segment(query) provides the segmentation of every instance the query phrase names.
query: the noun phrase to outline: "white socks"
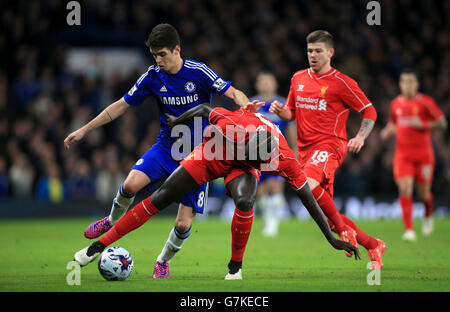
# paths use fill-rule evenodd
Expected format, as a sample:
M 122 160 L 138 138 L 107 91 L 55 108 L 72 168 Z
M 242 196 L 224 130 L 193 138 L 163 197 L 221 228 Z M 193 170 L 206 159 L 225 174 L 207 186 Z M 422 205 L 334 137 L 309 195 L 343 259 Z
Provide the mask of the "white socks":
M 280 212 L 284 210 L 286 205 L 286 200 L 283 194 L 278 193 L 271 196 L 270 195 L 271 200 L 271 204 L 274 208 L 275 212 L 276 211 L 277 218 L 278 220 L 280 216 Z
M 123 189 L 123 185 L 122 185 L 117 193 L 116 197 L 114 199 L 109 218 L 109 220 L 111 224 L 115 224 L 127 211 L 130 205 L 133 203 L 135 197 L 136 196 L 125 193 Z
M 262 211 L 263 220 L 264 222 L 263 235 L 268 236 L 275 236 L 278 232 L 278 228 L 280 217 L 280 212 L 284 209 L 286 205 L 286 201 L 283 194 L 274 194 L 272 195 L 265 195 L 261 196 L 258 202 L 259 206 Z
M 181 233 L 174 227 L 171 231 L 169 235 L 168 239 L 160 255 L 158 256 L 157 261 L 160 262 L 170 262 L 181 248 L 186 239 L 188 238 L 191 232 L 191 226 L 186 232 L 182 233 Z

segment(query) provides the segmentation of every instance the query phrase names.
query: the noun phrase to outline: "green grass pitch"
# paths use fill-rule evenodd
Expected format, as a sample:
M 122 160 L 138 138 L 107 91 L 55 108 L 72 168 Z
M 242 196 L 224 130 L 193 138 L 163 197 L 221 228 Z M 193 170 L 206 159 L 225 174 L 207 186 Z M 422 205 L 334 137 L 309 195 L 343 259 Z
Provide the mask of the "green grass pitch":
M 375 292 L 394 291 L 450 291 L 450 251 L 448 239 L 450 235 L 450 219 L 435 219 L 435 231 L 431 237 L 420 236 L 421 222 L 416 220 L 415 225 L 418 230 L 418 242 L 408 243 L 401 240 L 402 226 L 399 220 L 389 221 L 356 222 L 360 227 L 373 236 L 384 239 L 387 245 L 384 261 L 385 266 L 378 276 L 380 285 L 368 285 L 367 276 L 371 271 L 367 269 L 368 257 L 365 249 L 360 247 L 362 260 L 358 261 L 345 257 L 344 252 L 334 250 L 327 242 L 314 222 L 291 219 L 282 223 L 278 237 L 268 238 L 261 236 L 261 219 L 255 219 L 243 263 L 243 281 L 224 281 L 230 254 L 230 224 L 217 219 L 199 220 L 194 221 L 192 233 L 182 250 L 170 264 L 170 280 L 152 280 L 154 262 L 164 244 L 173 225 L 174 217 L 156 216 L 143 226 L 114 244 L 125 248 L 131 253 L 135 263 L 134 271 L 125 282 L 107 282 L 98 274 L 96 261 L 81 269 L 80 285 L 69 286 L 65 280 L 69 271 L 66 264 L 73 259 L 74 252 L 88 245 L 89 241 L 81 235 L 92 219 L 45 219 L 0 221 L 1 257 L 0 291 L 39 291 L 87 292 L 104 291 L 184 292 L 242 292 L 365 291 Z

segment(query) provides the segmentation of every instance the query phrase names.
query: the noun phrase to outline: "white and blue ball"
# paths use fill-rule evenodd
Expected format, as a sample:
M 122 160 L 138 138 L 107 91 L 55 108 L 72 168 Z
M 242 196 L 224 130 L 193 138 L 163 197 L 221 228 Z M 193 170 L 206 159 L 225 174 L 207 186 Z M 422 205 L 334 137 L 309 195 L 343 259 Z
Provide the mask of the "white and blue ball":
M 132 271 L 134 267 L 134 263 L 132 258 L 129 252 L 125 249 L 121 247 L 110 247 L 103 251 L 103 252 L 99 258 L 98 264 L 98 268 L 100 273 L 105 279 L 109 281 L 124 280 L 128 278 Z

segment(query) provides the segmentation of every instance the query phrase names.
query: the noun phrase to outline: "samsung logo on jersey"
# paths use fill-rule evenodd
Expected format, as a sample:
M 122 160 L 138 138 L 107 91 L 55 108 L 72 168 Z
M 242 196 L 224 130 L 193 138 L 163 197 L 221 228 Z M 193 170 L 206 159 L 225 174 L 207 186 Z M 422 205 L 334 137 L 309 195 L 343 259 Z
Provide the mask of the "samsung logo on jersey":
M 170 105 L 181 105 L 190 104 L 195 102 L 198 101 L 198 94 L 193 94 L 193 95 L 177 97 L 166 97 L 160 96 L 161 101 L 163 104 Z

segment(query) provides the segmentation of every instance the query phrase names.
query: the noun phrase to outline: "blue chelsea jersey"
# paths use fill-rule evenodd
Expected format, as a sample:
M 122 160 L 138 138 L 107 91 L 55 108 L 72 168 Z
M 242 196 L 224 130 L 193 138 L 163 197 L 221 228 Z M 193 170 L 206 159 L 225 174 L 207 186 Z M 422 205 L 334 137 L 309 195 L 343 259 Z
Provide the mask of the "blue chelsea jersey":
M 170 150 L 171 145 L 177 138 L 170 137 L 171 129 L 167 124 L 166 113 L 175 116 L 179 116 L 188 110 L 202 103 L 211 103 L 213 94 L 217 94 L 221 95 L 227 91 L 232 82 L 222 80 L 212 69 L 203 63 L 190 60 L 183 60 L 183 65 L 179 72 L 175 74 L 169 74 L 162 70 L 156 65 L 150 66 L 147 71 L 137 81 L 130 91 L 124 95 L 124 100 L 131 105 L 141 105 L 145 98 L 152 96 L 156 98 L 159 109 L 161 130 L 157 140 Z M 193 144 L 194 130 L 193 122 L 186 125 L 190 128 Z M 203 130 L 208 124 L 208 120 L 203 120 Z
M 288 124 L 289 123 L 281 119 L 278 115 L 270 113 L 269 110 L 271 103 L 277 100 L 284 105 L 286 100 L 286 99 L 278 95 L 269 101 L 266 101 L 264 106 L 261 107 L 257 112 L 261 114 L 278 126 L 278 127 L 283 134 L 285 134 L 285 130 Z M 250 99 L 250 102 L 255 100 L 264 101 L 261 97 L 257 96 L 255 96 Z

